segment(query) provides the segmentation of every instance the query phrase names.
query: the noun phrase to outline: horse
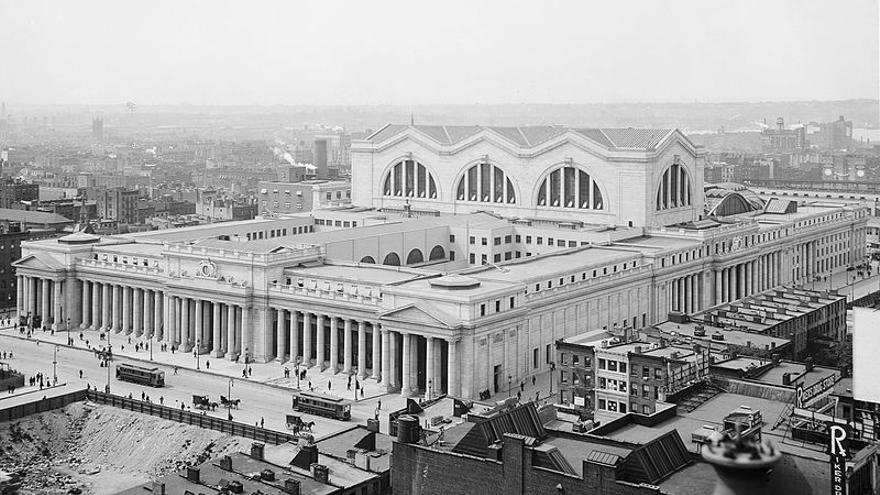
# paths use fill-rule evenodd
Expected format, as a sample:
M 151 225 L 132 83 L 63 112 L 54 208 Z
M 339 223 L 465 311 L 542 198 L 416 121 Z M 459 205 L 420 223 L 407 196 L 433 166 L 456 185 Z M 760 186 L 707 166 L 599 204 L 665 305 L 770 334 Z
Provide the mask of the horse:
M 316 423 L 314 421 L 310 421 L 306 422 L 305 421 L 301 423 L 301 430 L 311 432 L 313 427 Z

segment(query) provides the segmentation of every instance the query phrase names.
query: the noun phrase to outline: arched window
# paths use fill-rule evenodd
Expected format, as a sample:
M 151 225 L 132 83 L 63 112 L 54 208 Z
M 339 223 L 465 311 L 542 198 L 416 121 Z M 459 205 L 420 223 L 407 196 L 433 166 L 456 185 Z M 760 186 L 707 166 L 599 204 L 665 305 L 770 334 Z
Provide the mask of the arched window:
M 422 263 L 424 260 L 423 254 L 421 250 L 416 248 L 409 252 L 407 259 L 407 265 L 417 264 L 418 263 Z
M 605 210 L 604 200 L 599 184 L 586 172 L 573 165 L 565 165 L 550 172 L 539 185 L 537 199 L 537 207 L 572 208 L 594 210 Z
M 479 163 L 471 167 L 463 174 L 456 187 L 456 199 L 461 201 L 491 203 L 516 204 L 516 194 L 512 182 L 505 172 L 498 167 L 489 163 Z
M 395 252 L 391 252 L 385 257 L 383 261 L 383 265 L 394 266 L 400 266 L 400 258 Z
M 374 263 L 376 263 L 374 258 L 371 256 L 364 256 L 360 261 L 360 263 L 376 264 Z
M 429 254 L 429 261 L 440 260 L 446 258 L 446 253 L 444 248 L 439 245 L 435 245 L 432 249 Z
M 407 159 L 397 163 L 390 168 L 383 181 L 383 196 L 408 197 L 428 199 L 437 199 L 438 195 L 435 179 L 422 164 L 410 159 Z
M 684 166 L 678 163 L 673 163 L 661 176 L 657 191 L 656 206 L 656 210 L 664 210 L 692 205 L 691 181 L 686 169 Z

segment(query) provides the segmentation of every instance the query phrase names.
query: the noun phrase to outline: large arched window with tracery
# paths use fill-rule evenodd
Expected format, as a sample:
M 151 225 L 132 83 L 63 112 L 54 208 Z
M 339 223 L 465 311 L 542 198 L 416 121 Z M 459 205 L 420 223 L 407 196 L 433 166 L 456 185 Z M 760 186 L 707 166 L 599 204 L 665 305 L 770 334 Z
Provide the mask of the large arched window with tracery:
M 383 180 L 383 196 L 406 197 L 429 199 L 436 199 L 438 195 L 435 179 L 423 164 L 411 159 L 406 159 L 397 163 L 390 168 Z
M 599 185 L 590 174 L 573 165 L 566 165 L 550 172 L 539 185 L 537 199 L 537 206 L 542 207 L 570 208 L 596 210 L 603 210 L 607 208 Z
M 516 194 L 512 182 L 502 169 L 492 164 L 484 162 L 473 165 L 462 175 L 456 187 L 456 199 L 460 201 L 491 203 L 497 203 L 516 204 Z
M 692 187 L 691 180 L 685 167 L 678 163 L 674 163 L 661 175 L 656 198 L 656 210 L 664 210 L 692 205 Z

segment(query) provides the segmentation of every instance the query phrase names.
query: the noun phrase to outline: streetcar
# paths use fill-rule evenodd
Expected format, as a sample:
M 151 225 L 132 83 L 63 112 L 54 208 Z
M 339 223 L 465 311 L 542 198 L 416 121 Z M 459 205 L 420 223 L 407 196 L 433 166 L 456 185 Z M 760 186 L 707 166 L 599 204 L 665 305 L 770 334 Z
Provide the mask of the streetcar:
M 164 387 L 164 372 L 156 367 L 150 368 L 124 363 L 119 363 L 116 367 L 116 378 L 120 380 L 156 387 Z
M 351 401 L 344 399 L 332 396 L 304 391 L 299 391 L 294 393 L 292 400 L 292 408 L 297 411 L 301 411 L 310 414 L 318 415 L 340 420 L 349 420 L 351 417 Z

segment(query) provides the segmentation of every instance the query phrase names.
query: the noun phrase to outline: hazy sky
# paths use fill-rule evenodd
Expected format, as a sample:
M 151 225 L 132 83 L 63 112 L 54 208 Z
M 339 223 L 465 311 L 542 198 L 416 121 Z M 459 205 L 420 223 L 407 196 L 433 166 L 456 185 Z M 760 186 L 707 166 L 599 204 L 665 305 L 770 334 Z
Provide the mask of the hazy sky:
M 723 101 L 878 98 L 878 0 L 793 0 L 483 1 L 479 0 L 407 1 L 164 1 L 0 0 L 0 100 L 16 103 L 75 103 L 114 104 L 131 100 L 141 104 L 385 104 L 466 103 L 579 103 L 613 101 Z

